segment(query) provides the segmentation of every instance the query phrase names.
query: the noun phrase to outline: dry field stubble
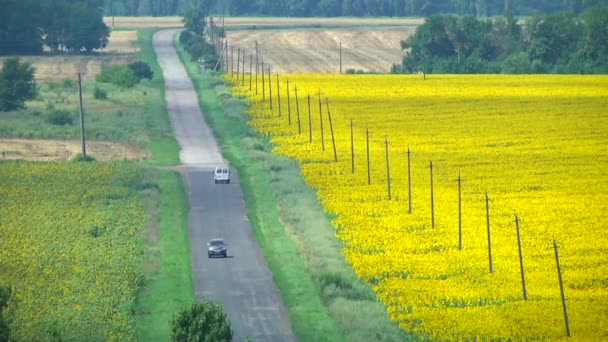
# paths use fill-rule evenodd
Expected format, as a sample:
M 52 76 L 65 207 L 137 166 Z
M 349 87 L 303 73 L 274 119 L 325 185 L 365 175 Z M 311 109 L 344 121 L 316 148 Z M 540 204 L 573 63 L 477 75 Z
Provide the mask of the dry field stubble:
M 0 139 L 0 160 L 7 160 L 11 159 L 41 161 L 63 161 L 71 159 L 81 152 L 81 146 L 79 141 L 67 140 L 39 140 L 17 139 Z M 139 160 L 146 157 L 134 144 L 123 142 L 95 141 L 91 141 L 87 143 L 87 152 L 94 156 L 98 161 L 121 160 Z
M 340 73 L 340 43 L 342 48 L 342 72 L 351 69 L 369 72 L 388 72 L 393 64 L 398 63 L 402 60 L 403 52 L 400 47 L 400 41 L 405 39 L 415 31 L 415 27 L 405 27 L 365 28 L 302 29 L 281 29 L 228 31 L 227 37 L 230 44 L 235 45 L 235 55 L 239 48 L 246 50 L 246 73 L 249 67 L 250 54 L 255 54 L 255 47 L 257 41 L 259 52 L 265 64 L 270 64 L 272 73 Z

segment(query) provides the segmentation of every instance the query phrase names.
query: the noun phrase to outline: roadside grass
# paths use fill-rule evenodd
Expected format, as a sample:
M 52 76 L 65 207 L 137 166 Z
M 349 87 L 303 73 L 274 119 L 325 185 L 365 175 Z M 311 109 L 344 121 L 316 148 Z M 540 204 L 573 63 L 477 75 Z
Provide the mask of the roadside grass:
M 292 160 L 272 153 L 272 146 L 266 138 L 253 131 L 247 124 L 245 100 L 231 96 L 230 88 L 220 74 L 207 73 L 203 75 L 178 44 L 178 52 L 190 75 L 198 92 L 199 101 L 208 121 L 220 143 L 223 152 L 240 174 L 249 217 L 256 237 L 263 251 L 290 315 L 294 332 L 300 341 L 402 341 L 407 339 L 418 340 L 416 336 L 409 336 L 389 319 L 384 305 L 378 301 L 372 289 L 360 280 L 343 258 L 341 244 L 335 236 L 335 231 L 328 216 L 318 202 L 314 191 L 307 186 L 300 175 L 298 165 Z
M 146 199 L 146 211 L 148 215 L 148 222 L 144 236 L 146 243 L 144 255 L 144 274 L 145 278 L 143 285 L 138 293 L 134 310 L 137 341 L 168 341 L 170 336 L 170 321 L 177 312 L 194 301 L 194 294 L 191 277 L 191 270 L 187 215 L 188 207 L 181 175 L 172 171 L 150 171 L 156 183 L 149 183 L 149 194 Z

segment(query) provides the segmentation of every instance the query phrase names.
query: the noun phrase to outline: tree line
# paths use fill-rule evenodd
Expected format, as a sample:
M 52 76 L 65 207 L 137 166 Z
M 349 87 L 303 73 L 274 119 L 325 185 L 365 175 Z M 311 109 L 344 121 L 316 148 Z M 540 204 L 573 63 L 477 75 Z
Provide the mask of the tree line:
M 104 47 L 108 44 L 109 29 L 103 22 L 103 0 L 0 0 L 0 55 L 15 54 L 40 54 L 46 49 L 52 52 L 87 52 Z
M 400 65 L 393 65 L 393 72 L 398 73 L 424 72 L 447 73 L 608 73 L 608 6 L 598 6 L 589 9 L 578 16 L 566 12 L 544 15 L 535 15 L 520 23 L 512 16 L 484 20 L 469 16 L 432 16 L 427 18 L 424 24 L 418 27 L 416 33 L 400 43 L 401 47 L 408 52 Z
M 222 0 L 104 0 L 104 15 L 139 16 L 147 15 L 156 16 L 181 15 L 191 8 L 207 8 L 210 14 L 237 16 L 295 16 L 300 17 L 319 16 L 323 17 L 344 16 L 386 16 L 390 17 L 417 16 L 428 16 L 442 14 L 448 14 L 482 16 L 492 16 L 505 14 L 518 15 L 532 15 L 536 13 L 555 13 L 563 11 L 568 11 L 578 14 L 593 6 L 604 3 L 606 0 L 537 0 L 533 1 L 525 0 Z

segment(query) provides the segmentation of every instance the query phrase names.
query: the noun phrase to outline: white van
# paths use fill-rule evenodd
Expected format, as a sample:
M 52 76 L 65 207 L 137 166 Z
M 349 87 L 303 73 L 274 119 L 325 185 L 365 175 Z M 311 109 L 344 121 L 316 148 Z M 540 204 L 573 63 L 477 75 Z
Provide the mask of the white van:
M 230 170 L 228 167 L 224 166 L 216 166 L 214 172 L 214 183 L 230 183 Z

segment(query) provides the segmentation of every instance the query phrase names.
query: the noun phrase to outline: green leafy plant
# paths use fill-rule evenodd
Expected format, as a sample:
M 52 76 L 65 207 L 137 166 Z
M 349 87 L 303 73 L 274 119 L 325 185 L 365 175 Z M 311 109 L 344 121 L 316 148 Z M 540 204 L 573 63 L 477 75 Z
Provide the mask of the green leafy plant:
M 63 110 L 53 110 L 47 117 L 47 122 L 51 124 L 59 126 L 72 125 L 74 121 L 74 115 L 71 113 L 67 111 Z
M 140 61 L 136 61 L 128 65 L 128 67 L 132 70 L 134 74 L 139 80 L 144 79 L 152 79 L 154 74 L 149 64 L 145 62 Z
M 95 86 L 94 93 L 94 98 L 98 100 L 103 100 L 107 99 L 107 91 L 103 89 L 96 87 Z
M 220 305 L 215 303 L 203 300 L 202 302 L 194 303 L 191 307 L 180 311 L 176 317 L 171 322 L 171 341 L 232 341 L 232 331 L 229 323 Z
M 101 73 L 95 78 L 98 82 L 114 84 L 124 88 L 131 88 L 137 84 L 139 80 L 135 74 L 132 69 L 127 66 L 110 66 L 102 69 Z

